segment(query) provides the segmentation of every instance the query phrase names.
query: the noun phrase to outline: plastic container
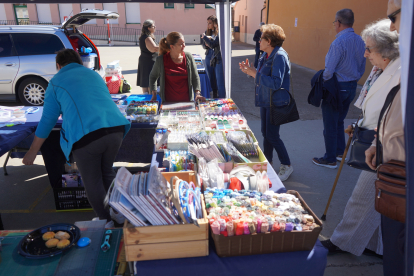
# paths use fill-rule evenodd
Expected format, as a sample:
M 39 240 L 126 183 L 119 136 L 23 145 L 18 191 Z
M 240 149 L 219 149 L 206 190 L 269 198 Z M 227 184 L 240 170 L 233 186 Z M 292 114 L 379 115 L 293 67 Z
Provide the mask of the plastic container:
M 119 66 L 119 60 L 115 60 L 115 61 L 108 63 L 106 68 L 113 69 L 118 68 Z
M 110 68 L 106 68 L 105 71 L 106 76 L 119 75 L 123 74 L 122 73 L 122 67 L 118 67 L 114 69 Z
M 83 60 L 83 64 L 86 68 L 93 69 L 94 69 L 95 65 L 95 58 L 97 55 L 92 53 L 90 54 L 81 56 L 82 62 Z
M 10 121 L 12 118 L 11 112 L 10 111 L 0 110 L 0 123 L 4 123 Z

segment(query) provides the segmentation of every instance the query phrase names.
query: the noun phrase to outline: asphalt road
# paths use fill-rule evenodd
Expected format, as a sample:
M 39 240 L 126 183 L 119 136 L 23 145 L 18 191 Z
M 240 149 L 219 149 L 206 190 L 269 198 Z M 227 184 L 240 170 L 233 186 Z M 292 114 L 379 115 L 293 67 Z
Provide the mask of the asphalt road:
M 293 91 L 297 102 L 301 120 L 281 127 L 281 138 L 285 143 L 294 168 L 293 174 L 284 184 L 288 190 L 297 190 L 315 213 L 319 216 L 323 214 L 337 171 L 313 165 L 311 161 L 312 157 L 321 157 L 324 153 L 323 128 L 321 110 L 308 104 L 307 97 L 310 90 L 310 80 L 316 71 L 292 64 Z M 0 175 L 0 211 L 6 229 L 33 229 L 46 224 L 62 222 L 72 223 L 83 220 L 91 220 L 95 215 L 91 212 L 54 212 L 54 203 L 53 194 L 48 181 L 42 158 L 38 156 L 34 165 L 29 167 L 22 166 L 21 159 L 10 159 L 7 168 L 9 172 L 8 176 Z M 254 107 L 254 100 L 253 79 L 246 76 L 238 68 L 238 63 L 247 58 L 254 61 L 254 48 L 250 45 L 239 43 L 233 43 L 232 60 L 232 92 L 231 96 L 247 118 L 249 125 L 261 143 L 260 120 L 259 108 Z M 343 211 L 356 182 L 360 172 L 345 165 L 340 178 L 327 215 L 327 219 L 324 223 L 321 239 L 329 238 L 342 217 Z M 382 260 L 375 257 L 362 256 L 358 257 L 350 254 L 340 254 L 329 257 L 325 275 L 382 275 Z M 139 54 L 139 47 L 133 46 L 115 46 L 111 47 L 100 47 L 101 61 L 104 65 L 114 60 L 120 60 L 124 75 L 133 87 L 132 93 L 142 93 L 141 89 L 135 86 L 137 66 Z M 351 124 L 359 115 L 359 110 L 351 105 L 346 122 Z M 186 51 L 204 56 L 204 51 L 200 45 L 188 45 Z M 277 172 L 280 165 L 275 155 L 274 162 L 274 167 Z M 0 158 L 0 165 L 5 161 L 5 155 Z

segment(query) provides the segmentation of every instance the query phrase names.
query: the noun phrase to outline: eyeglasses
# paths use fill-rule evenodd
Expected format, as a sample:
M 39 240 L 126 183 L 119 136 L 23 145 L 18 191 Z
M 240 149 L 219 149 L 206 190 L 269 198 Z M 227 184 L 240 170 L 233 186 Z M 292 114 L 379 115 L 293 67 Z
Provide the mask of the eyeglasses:
M 390 22 L 395 23 L 396 19 L 396 15 L 400 13 L 401 11 L 401 9 L 398 9 L 398 10 L 394 12 L 389 15 L 388 14 L 388 18 L 392 21 Z
M 367 53 L 372 53 L 371 50 L 371 49 L 376 48 L 374 46 L 372 47 L 365 47 L 365 50 L 369 52 Z
M 340 20 L 336 20 L 332 23 L 333 25 L 334 26 L 335 26 L 335 22 L 339 22 L 341 25 L 341 21 Z
M 267 38 L 266 37 L 262 37 L 258 40 L 261 42 L 263 40 L 267 40 Z
M 153 25 L 149 28 L 157 28 L 155 27 L 157 26 Z

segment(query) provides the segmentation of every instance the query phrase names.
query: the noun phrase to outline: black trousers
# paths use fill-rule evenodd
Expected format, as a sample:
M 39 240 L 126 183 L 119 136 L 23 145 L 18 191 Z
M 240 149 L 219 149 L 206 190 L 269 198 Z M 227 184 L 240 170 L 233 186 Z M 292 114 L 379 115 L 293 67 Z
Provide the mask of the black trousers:
M 41 147 L 41 152 L 44 160 L 45 166 L 52 188 L 62 188 L 62 175 L 65 171 L 65 167 L 66 159 L 64 154 L 60 146 L 60 131 L 52 131 Z
M 72 150 L 73 157 L 80 172 L 85 189 L 87 194 L 88 200 L 97 216 L 101 219 L 111 220 L 111 218 L 108 210 L 104 208 L 104 200 L 111 184 L 116 175 L 113 169 L 113 164 L 117 155 L 123 139 L 123 132 L 116 132 L 104 136 L 79 149 Z
M 404 256 L 405 248 L 405 224 L 391 219 L 381 215 L 381 225 L 383 245 L 383 270 L 384 276 L 403 276 L 405 267 Z

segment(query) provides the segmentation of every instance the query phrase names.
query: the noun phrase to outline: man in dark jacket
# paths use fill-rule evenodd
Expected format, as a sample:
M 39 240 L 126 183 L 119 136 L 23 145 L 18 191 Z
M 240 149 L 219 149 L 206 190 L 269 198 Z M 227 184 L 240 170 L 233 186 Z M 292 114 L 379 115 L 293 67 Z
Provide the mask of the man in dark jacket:
M 260 39 L 262 34 L 259 27 L 259 29 L 257 29 L 254 35 L 253 39 L 256 43 L 255 50 L 256 54 L 255 57 L 254 66 L 256 69 L 258 65 L 258 61 L 260 57 L 260 56 L 263 52 L 264 51 L 260 51 Z M 260 27 L 265 24 L 262 21 L 260 24 Z

